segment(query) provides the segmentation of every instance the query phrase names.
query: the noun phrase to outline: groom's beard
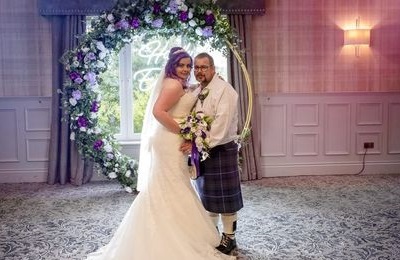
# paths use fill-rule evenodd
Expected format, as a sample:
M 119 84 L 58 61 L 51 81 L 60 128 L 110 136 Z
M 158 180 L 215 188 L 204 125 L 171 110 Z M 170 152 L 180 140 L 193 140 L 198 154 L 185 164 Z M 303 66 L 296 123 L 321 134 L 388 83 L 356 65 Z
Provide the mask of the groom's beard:
M 210 82 L 211 82 L 212 78 L 209 80 L 207 80 L 207 78 L 205 76 L 206 75 L 204 75 L 200 77 L 204 79 L 202 80 L 197 79 L 199 82 L 202 88 L 206 87 Z

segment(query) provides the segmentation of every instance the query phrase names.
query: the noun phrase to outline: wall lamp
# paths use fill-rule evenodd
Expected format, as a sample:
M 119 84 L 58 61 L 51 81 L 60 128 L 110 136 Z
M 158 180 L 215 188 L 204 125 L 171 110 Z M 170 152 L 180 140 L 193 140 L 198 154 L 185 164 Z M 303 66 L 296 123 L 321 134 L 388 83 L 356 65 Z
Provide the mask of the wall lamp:
M 361 29 L 359 25 L 360 21 L 360 17 L 359 16 L 356 20 L 356 28 L 354 29 L 345 30 L 344 33 L 344 45 L 351 45 L 355 47 L 355 56 L 358 57 L 360 56 L 360 49 L 359 49 L 361 45 L 368 46 L 370 45 L 370 29 Z

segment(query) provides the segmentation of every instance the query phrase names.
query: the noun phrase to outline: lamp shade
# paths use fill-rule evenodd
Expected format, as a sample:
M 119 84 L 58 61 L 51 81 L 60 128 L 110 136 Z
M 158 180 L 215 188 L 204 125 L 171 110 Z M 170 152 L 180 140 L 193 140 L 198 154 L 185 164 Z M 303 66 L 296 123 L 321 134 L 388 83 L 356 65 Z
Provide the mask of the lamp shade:
M 350 30 L 345 30 L 344 33 L 344 45 L 369 45 L 370 43 L 370 29 L 352 29 Z

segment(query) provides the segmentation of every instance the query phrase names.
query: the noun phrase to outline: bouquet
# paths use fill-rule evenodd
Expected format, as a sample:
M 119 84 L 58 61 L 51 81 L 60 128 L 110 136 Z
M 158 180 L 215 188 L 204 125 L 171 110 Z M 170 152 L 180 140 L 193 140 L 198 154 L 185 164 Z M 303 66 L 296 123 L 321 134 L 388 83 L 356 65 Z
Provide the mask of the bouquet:
M 192 179 L 198 178 L 200 173 L 199 168 L 199 163 L 209 157 L 209 131 L 211 127 L 212 118 L 206 115 L 201 111 L 193 111 L 185 118 L 178 123 L 181 129 L 180 136 L 187 140 L 191 141 L 192 145 L 192 150 L 188 162 L 189 166 L 194 166 L 190 169 L 192 173 Z

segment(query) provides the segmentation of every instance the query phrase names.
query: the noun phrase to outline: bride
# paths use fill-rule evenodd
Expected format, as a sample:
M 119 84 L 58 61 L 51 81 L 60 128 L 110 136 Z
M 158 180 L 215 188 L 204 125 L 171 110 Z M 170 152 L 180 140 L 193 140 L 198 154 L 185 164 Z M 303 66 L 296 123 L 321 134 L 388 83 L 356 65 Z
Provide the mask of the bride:
M 132 204 L 110 242 L 99 250 L 89 255 L 87 260 L 162 260 L 213 260 L 236 259 L 236 257 L 222 254 L 214 248 L 219 245 L 220 239 L 218 232 L 208 216 L 192 186 L 189 175 L 186 156 L 179 149 L 183 139 L 179 136 L 180 128 L 177 121 L 189 113 L 197 99 L 196 89 L 186 88 L 193 62 L 189 54 L 183 49 L 179 47 L 173 47 L 170 51 L 166 66 L 151 94 L 146 111 L 142 133 L 142 140 L 139 164 L 139 175 L 138 188 L 140 192 Z

